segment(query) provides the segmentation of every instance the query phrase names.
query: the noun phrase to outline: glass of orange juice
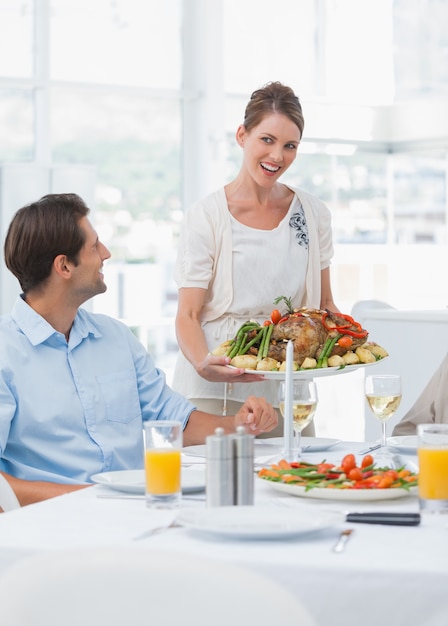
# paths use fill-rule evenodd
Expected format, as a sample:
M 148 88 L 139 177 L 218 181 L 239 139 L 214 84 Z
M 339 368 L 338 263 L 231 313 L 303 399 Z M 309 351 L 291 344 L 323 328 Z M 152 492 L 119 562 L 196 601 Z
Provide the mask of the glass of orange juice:
M 418 480 L 420 507 L 423 512 L 448 514 L 448 424 L 422 424 L 417 426 L 418 444 L 419 476 Z
M 181 471 L 182 423 L 177 421 L 158 420 L 144 422 L 145 450 L 146 505 L 152 508 L 174 508 L 179 506 L 181 497 Z

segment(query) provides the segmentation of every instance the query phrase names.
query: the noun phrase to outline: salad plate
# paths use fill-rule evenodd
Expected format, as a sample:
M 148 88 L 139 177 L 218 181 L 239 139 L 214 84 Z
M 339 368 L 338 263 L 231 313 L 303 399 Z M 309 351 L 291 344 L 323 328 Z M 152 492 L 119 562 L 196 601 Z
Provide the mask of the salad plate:
M 177 521 L 186 528 L 212 536 L 227 538 L 256 540 L 277 539 L 289 538 L 319 531 L 339 524 L 344 522 L 344 515 L 338 512 L 318 511 L 310 515 L 308 511 L 289 510 L 284 508 L 261 506 L 226 506 L 202 509 L 181 509 Z
M 412 487 L 407 490 L 402 488 L 370 489 L 349 489 L 327 488 L 313 488 L 306 490 L 306 487 L 295 484 L 270 481 L 260 478 L 270 485 L 275 490 L 295 496 L 304 498 L 360 502 L 369 501 L 391 500 L 405 497 L 416 496 L 418 493 L 418 487 Z
M 92 482 L 108 487 L 116 491 L 135 494 L 144 495 L 145 491 L 145 473 L 143 469 L 141 470 L 128 470 L 105 472 L 96 474 L 91 477 Z M 181 475 L 182 493 L 193 493 L 200 492 L 205 490 L 205 469 L 201 467 L 184 468 L 183 466 Z
M 412 453 L 416 454 L 417 450 L 417 443 L 418 443 L 416 435 L 409 435 L 407 436 L 393 436 L 387 438 L 387 443 L 388 447 L 394 448 L 402 452 Z
M 325 377 L 352 372 L 360 368 L 364 368 L 376 365 L 379 361 L 368 363 L 361 363 L 352 365 L 348 365 L 342 368 L 338 367 L 331 367 L 299 370 L 293 371 L 292 376 L 293 380 L 307 379 L 311 379 L 319 377 Z M 245 373 L 252 374 L 263 375 L 264 378 L 270 380 L 284 380 L 286 372 L 284 371 L 268 371 L 249 369 L 244 369 Z M 239 369 L 229 365 L 226 366 L 232 369 Z M 381 359 L 382 362 L 385 359 Z

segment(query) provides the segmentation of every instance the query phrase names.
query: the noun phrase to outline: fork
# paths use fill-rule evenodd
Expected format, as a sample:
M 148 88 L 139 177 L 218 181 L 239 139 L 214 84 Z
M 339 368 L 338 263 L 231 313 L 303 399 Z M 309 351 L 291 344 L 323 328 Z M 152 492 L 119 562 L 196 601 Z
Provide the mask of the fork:
M 175 517 L 169 524 L 162 525 L 152 528 L 135 537 L 133 540 L 138 541 L 154 535 L 163 531 L 168 530 L 172 528 L 181 528 L 182 526 Z
M 333 547 L 333 551 L 337 553 L 341 553 L 343 551 L 348 540 L 354 531 L 354 529 L 350 528 L 346 529 L 341 532 L 337 542 L 336 543 Z

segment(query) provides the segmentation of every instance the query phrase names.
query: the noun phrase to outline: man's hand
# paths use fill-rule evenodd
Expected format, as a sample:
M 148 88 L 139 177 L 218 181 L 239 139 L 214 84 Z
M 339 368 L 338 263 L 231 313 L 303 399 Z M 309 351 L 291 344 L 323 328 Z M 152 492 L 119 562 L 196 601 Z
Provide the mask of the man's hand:
M 278 420 L 278 415 L 274 408 L 263 398 L 259 398 L 251 395 L 245 402 L 241 409 L 236 414 L 234 418 L 235 428 L 240 425 L 245 425 L 248 433 L 255 435 L 273 430 L 277 426 Z

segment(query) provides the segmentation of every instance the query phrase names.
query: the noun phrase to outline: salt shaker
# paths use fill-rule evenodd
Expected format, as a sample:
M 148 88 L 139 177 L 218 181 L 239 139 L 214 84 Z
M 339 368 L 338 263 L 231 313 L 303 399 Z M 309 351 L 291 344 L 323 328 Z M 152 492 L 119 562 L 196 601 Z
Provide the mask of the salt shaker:
M 211 507 L 218 506 L 226 506 L 234 504 L 234 473 L 233 452 L 232 439 L 224 434 L 224 429 L 220 427 L 215 429 L 215 434 L 211 435 L 206 438 L 206 494 L 207 506 Z
M 232 436 L 233 443 L 235 488 L 234 504 L 238 505 L 253 505 L 254 501 L 254 436 L 246 433 L 245 426 L 238 426 L 236 430 L 236 434 Z

